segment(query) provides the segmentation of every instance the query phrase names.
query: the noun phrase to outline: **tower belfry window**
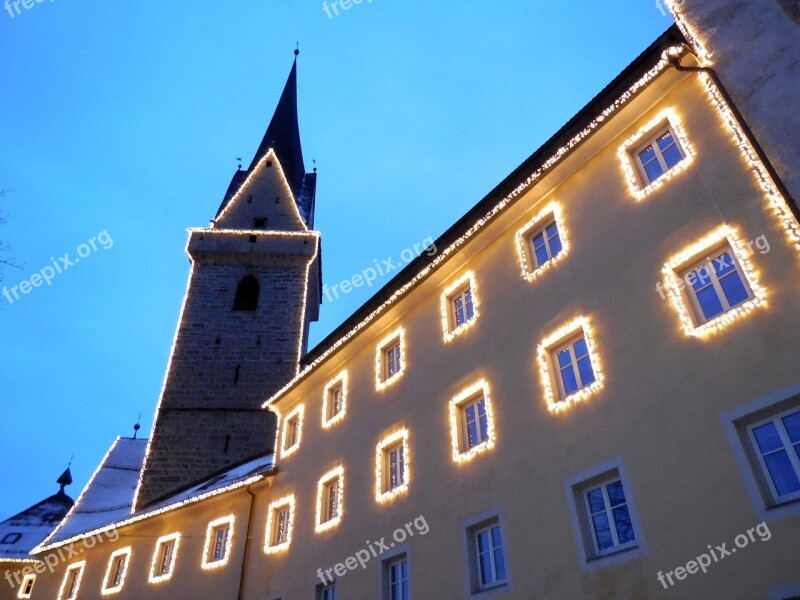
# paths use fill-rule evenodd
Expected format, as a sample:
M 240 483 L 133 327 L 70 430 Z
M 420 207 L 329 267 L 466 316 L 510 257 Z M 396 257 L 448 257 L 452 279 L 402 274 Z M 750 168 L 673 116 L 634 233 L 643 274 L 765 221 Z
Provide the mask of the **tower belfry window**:
M 251 275 L 246 275 L 240 282 L 237 288 L 233 306 L 233 311 L 254 311 L 257 309 L 260 290 L 260 285 L 257 279 Z

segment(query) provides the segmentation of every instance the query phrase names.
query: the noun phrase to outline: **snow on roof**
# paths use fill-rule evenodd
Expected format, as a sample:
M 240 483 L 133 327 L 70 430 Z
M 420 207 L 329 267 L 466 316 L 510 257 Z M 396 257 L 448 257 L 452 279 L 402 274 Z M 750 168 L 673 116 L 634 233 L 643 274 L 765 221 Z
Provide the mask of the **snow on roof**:
M 0 524 L 0 562 L 7 560 L 28 560 L 32 558 L 29 554 L 30 550 L 40 543 L 51 533 L 73 505 L 73 500 L 63 490 L 54 495 L 10 518 Z
M 118 438 L 112 446 L 79 497 L 75 505 L 52 535 L 34 549 L 37 553 L 99 532 L 148 518 L 165 511 L 174 508 L 251 483 L 271 471 L 274 464 L 273 454 L 267 454 L 243 463 L 132 514 L 134 496 L 145 455 L 147 439 Z

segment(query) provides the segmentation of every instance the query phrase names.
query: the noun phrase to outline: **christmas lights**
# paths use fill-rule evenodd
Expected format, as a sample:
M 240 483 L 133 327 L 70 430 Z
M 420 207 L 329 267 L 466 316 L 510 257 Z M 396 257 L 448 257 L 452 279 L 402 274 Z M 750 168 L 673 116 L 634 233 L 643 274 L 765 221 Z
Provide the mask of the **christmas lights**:
M 18 592 L 17 598 L 22 599 L 27 599 L 31 598 L 33 588 L 35 584 L 36 579 L 36 575 L 28 574 L 23 577 L 23 580 Z M 4 559 L 2 562 L 10 562 Z
M 201 565 L 203 570 L 212 570 L 221 568 L 229 564 L 234 534 L 235 516 L 231 514 L 213 521 L 208 524 L 203 552 L 203 556 Z M 216 531 L 220 528 L 227 528 L 228 532 L 224 540 L 223 556 L 218 560 L 214 560 L 214 546 L 217 542 L 216 537 Z
M 407 357 L 405 341 L 405 331 L 403 327 L 399 327 L 386 336 L 376 347 L 375 376 L 376 390 L 381 391 L 393 385 L 401 379 L 407 368 Z M 390 375 L 385 372 L 385 349 L 397 342 L 399 349 L 399 364 L 400 368 Z
M 695 153 L 676 113 L 672 107 L 662 111 L 633 135 L 626 140 L 618 150 L 618 156 L 631 192 L 636 200 L 640 201 L 662 187 L 670 180 L 687 169 L 694 161 Z M 671 168 L 667 170 L 659 177 L 645 186 L 642 185 L 642 177 L 635 162 L 638 158 L 634 154 L 635 147 L 640 144 L 646 135 L 656 133 L 667 125 L 674 135 L 684 157 Z
M 375 470 L 376 500 L 380 503 L 387 503 L 408 492 L 411 475 L 411 456 L 409 450 L 409 431 L 404 428 L 380 440 L 376 446 L 375 459 Z M 402 469 L 398 466 L 403 482 L 392 488 L 389 484 L 392 475 L 386 470 L 389 466 L 385 454 L 386 449 L 396 445 L 399 441 L 402 445 Z
M 344 467 L 341 465 L 331 470 L 321 477 L 318 483 L 316 503 L 316 525 L 315 529 L 316 533 L 321 533 L 336 527 L 341 521 L 343 516 L 344 508 L 343 495 L 344 497 Z M 326 505 L 329 501 L 327 494 L 329 485 L 336 480 L 336 498 L 335 513 L 332 515 L 328 514 Z
M 697 53 L 698 57 L 702 59 L 703 64 L 708 65 L 714 64 L 711 62 L 712 55 L 707 48 L 705 41 L 697 34 L 693 27 L 685 17 L 678 7 L 684 4 L 685 0 L 665 0 L 667 8 L 671 12 L 676 23 L 684 36 L 689 42 Z
M 729 131 L 756 183 L 765 196 L 775 216 L 795 249 L 800 250 L 800 225 L 788 205 L 786 199 L 778 189 L 764 164 L 759 158 L 755 150 L 717 87 L 710 76 L 705 73 L 700 73 L 700 78 L 712 104 L 715 108 L 725 126 Z
M 343 369 L 339 374 L 326 384 L 323 392 L 322 425 L 323 429 L 329 429 L 335 424 L 343 420 L 346 412 L 348 388 L 348 371 Z M 332 390 L 336 389 L 339 386 L 339 410 L 329 418 L 328 417 L 330 410 L 329 404 L 332 400 L 331 396 Z
M 669 68 L 672 60 L 681 56 L 686 50 L 681 46 L 673 46 L 664 50 L 658 62 L 624 92 L 611 104 L 604 109 L 588 124 L 535 170 L 523 181 L 484 215 L 476 220 L 460 237 L 437 253 L 435 257 L 409 280 L 392 293 L 389 298 L 371 312 L 323 352 L 302 371 L 268 399 L 264 404 L 265 408 L 271 405 L 313 372 L 315 368 L 387 311 L 420 282 L 462 248 L 473 236 L 484 228 L 508 207 L 514 200 L 527 191 L 566 157 L 575 148 L 626 105 L 644 88 Z
M 288 457 L 299 449 L 302 437 L 302 432 L 304 416 L 304 411 L 305 405 L 301 404 L 288 414 L 282 421 L 281 451 L 280 458 Z M 294 440 L 287 437 L 292 431 L 293 426 L 292 424 L 296 419 L 296 427 L 294 430 Z
M 291 545 L 296 506 L 295 495 L 290 495 L 274 501 L 269 505 L 265 537 L 264 553 L 268 554 L 273 554 L 287 551 Z M 276 535 L 277 527 L 279 527 L 278 516 L 281 511 L 288 508 L 288 514 L 286 526 L 286 536 L 284 541 L 277 543 Z
M 299 211 L 295 197 L 292 191 L 281 164 L 274 150 L 271 147 L 248 175 L 245 180 L 231 198 L 218 216 L 212 220 L 212 226 L 216 225 L 239 199 L 243 195 L 243 191 L 259 171 L 262 170 L 268 161 L 274 161 L 285 191 L 299 223 L 300 223 L 305 230 L 309 230 Z
M 599 358 L 593 339 L 593 332 L 588 318 L 581 316 L 571 321 L 546 337 L 538 347 L 537 352 L 541 380 L 548 409 L 552 412 L 560 412 L 579 402 L 584 401 L 603 388 L 604 382 L 604 377 Z M 551 356 L 552 350 L 559 344 L 582 333 L 586 343 L 595 379 L 592 383 L 583 387 L 571 394 L 559 399 L 557 391 L 557 365 Z
M 488 381 L 484 379 L 480 380 L 464 389 L 449 401 L 449 415 L 451 434 L 451 443 L 453 460 L 457 463 L 467 463 L 477 456 L 494 448 L 496 441 L 496 436 L 493 410 Z M 463 441 L 466 435 L 462 414 L 462 408 L 465 403 L 477 398 L 483 398 L 487 422 L 487 438 L 479 443 L 468 448 Z
M 444 342 L 449 343 L 469 330 L 476 324 L 479 317 L 479 304 L 478 291 L 474 272 L 470 270 L 448 287 L 441 296 L 441 314 Z M 466 305 L 464 308 L 466 320 L 462 323 L 458 324 L 454 313 L 455 309 L 452 296 L 463 290 L 468 291 L 471 299 L 473 314 L 470 318 L 466 312 Z
M 758 273 L 748 259 L 746 248 L 738 237 L 736 229 L 727 225 L 723 225 L 673 256 L 663 267 L 665 285 L 669 296 L 678 314 L 685 333 L 690 336 L 700 338 L 707 338 L 725 328 L 732 322 L 761 306 L 767 306 L 766 291 L 759 283 Z M 729 247 L 745 276 L 752 295 L 751 299 L 703 323 L 697 323 L 684 288 L 681 271 L 689 267 L 708 253 L 722 247 Z
M 563 223 L 561 209 L 558 203 L 552 201 L 517 231 L 516 236 L 517 249 L 523 276 L 528 282 L 532 282 L 538 278 L 545 272 L 564 259 L 569 254 L 569 238 Z M 562 247 L 560 252 L 552 257 L 541 265 L 537 267 L 534 263 L 529 241 L 530 234 L 546 224 L 551 220 L 555 221 Z
M 149 582 L 153 584 L 161 583 L 170 579 L 173 575 L 178 554 L 181 537 L 181 533 L 174 533 L 160 537 L 157 541 L 152 558 L 150 571 Z M 169 555 L 166 559 L 161 552 L 163 547 L 171 543 L 173 544 Z M 164 566 L 168 567 L 165 572 L 161 573 L 158 564 L 160 560 L 166 562 L 168 558 L 168 562 Z
M 132 552 L 132 548 L 130 546 L 116 551 L 112 553 L 109 559 L 106 572 L 104 578 L 101 593 L 104 596 L 112 595 L 120 592 L 123 588 L 129 565 Z M 121 572 L 118 582 L 114 582 L 116 561 L 119 557 L 124 557 L 121 568 Z
M 73 600 L 77 597 L 86 566 L 86 561 L 85 560 L 70 565 L 66 570 L 58 594 L 58 600 Z M 72 571 L 77 571 L 74 581 L 72 579 Z M 69 582 L 71 590 L 66 589 Z M 68 595 L 65 596 L 65 591 Z

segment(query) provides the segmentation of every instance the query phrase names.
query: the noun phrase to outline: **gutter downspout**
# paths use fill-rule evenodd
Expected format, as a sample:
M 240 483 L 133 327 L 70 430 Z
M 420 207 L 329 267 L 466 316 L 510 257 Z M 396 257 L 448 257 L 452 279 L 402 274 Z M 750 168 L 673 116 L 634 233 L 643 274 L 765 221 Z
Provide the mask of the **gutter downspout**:
M 242 562 L 237 600 L 243 600 L 244 596 L 244 587 L 249 564 L 250 550 L 252 543 L 252 531 L 254 519 L 254 514 L 256 495 L 252 492 L 253 483 L 245 489 L 251 498 L 250 505 L 244 551 Z
M 758 141 L 714 69 L 705 66 L 695 67 L 682 65 L 679 58 L 673 58 L 670 63 L 677 71 L 686 72 L 705 73 L 710 77 L 722 96 L 755 152 L 767 171 L 776 187 L 786 200 L 789 207 L 795 218 L 800 222 L 800 207 L 781 179 L 762 147 Z

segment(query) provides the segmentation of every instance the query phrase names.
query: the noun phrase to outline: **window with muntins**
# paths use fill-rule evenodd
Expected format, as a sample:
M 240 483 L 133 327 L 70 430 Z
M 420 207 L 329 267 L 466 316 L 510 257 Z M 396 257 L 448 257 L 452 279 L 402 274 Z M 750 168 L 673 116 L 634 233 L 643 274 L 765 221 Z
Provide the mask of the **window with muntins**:
M 774 504 L 782 504 L 800 500 L 800 410 L 796 407 L 777 415 L 769 417 L 749 426 L 748 433 L 761 470 Z
M 636 538 L 622 481 L 617 478 L 589 488 L 584 492 L 585 506 L 595 552 L 597 556 L 601 556 L 635 546 Z

